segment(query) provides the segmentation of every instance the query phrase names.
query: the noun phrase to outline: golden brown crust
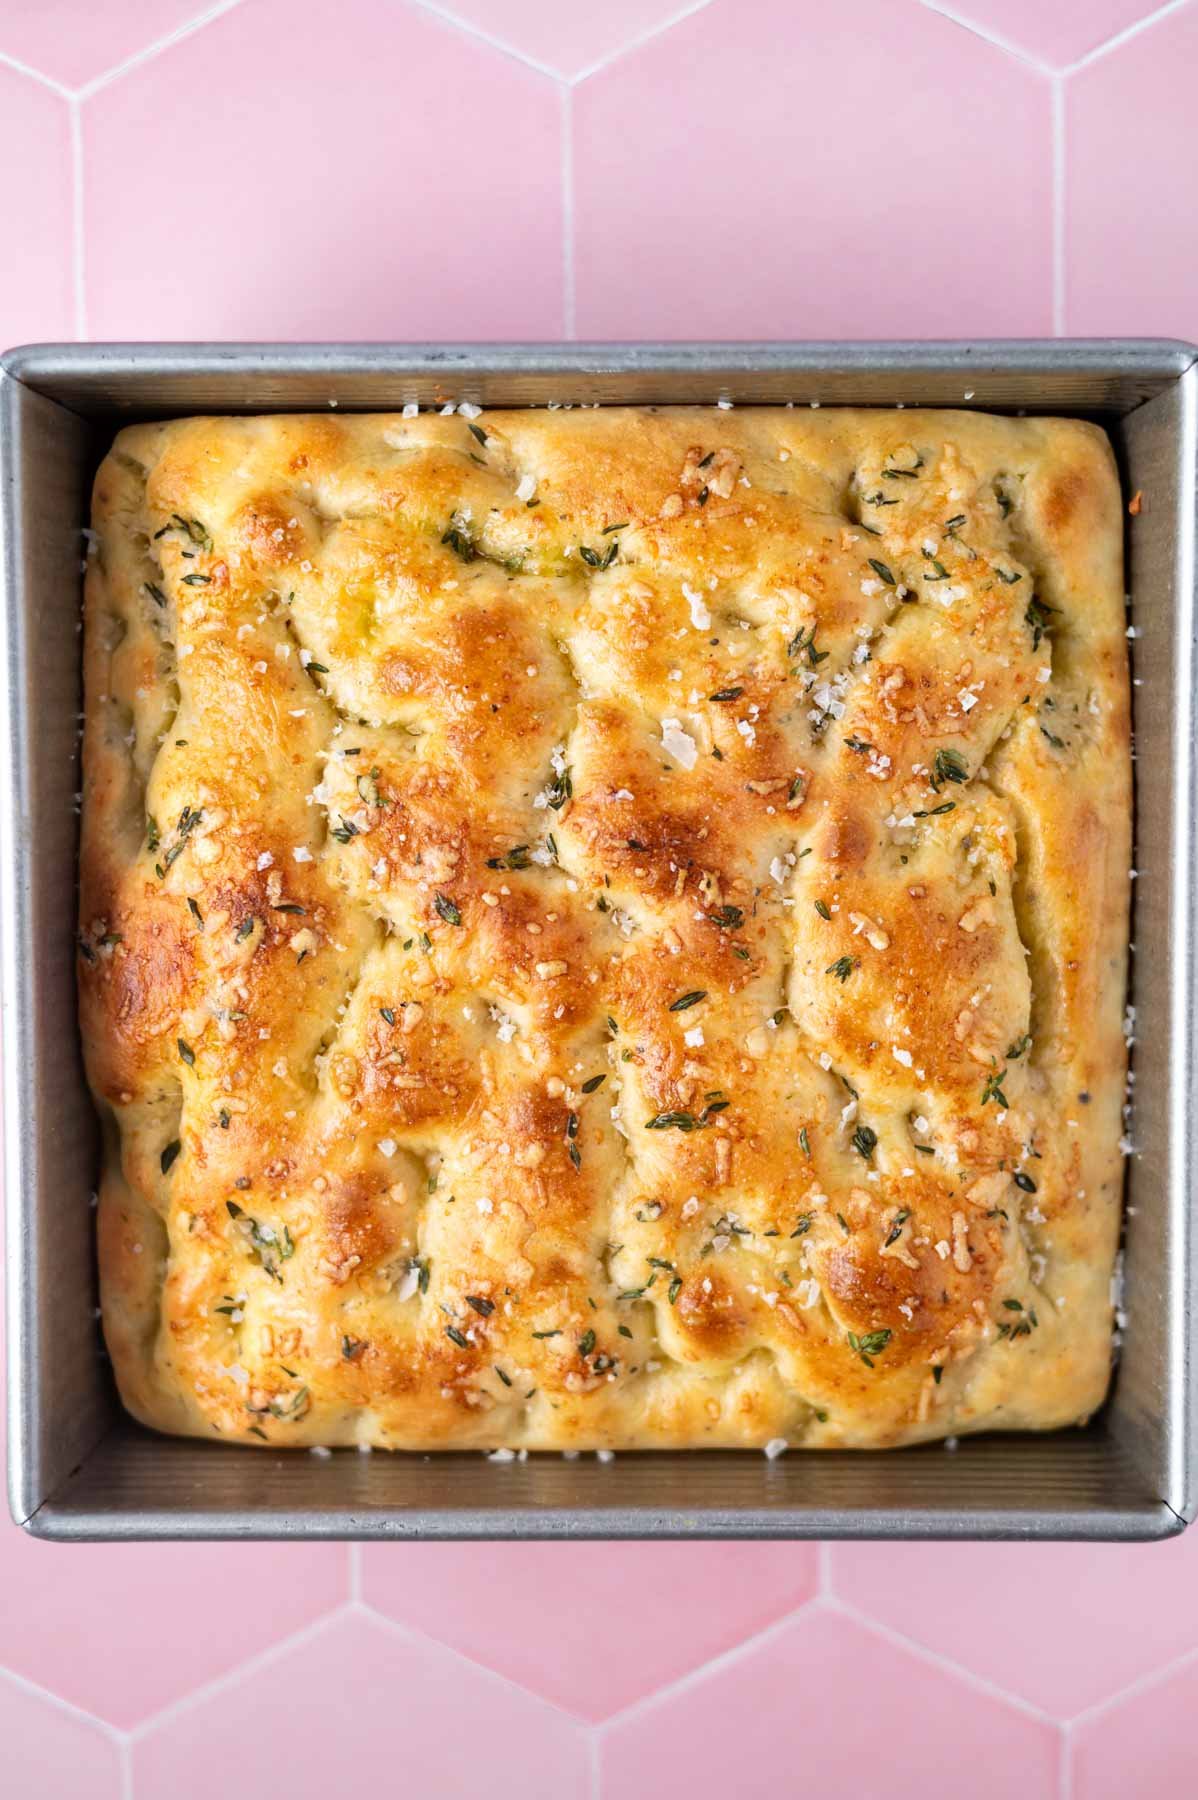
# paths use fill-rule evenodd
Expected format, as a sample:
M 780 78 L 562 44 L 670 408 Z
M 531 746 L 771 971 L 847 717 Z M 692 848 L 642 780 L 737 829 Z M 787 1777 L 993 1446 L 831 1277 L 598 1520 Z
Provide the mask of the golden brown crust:
M 884 1446 L 990 1427 L 1049 1427 L 1087 1416 L 1106 1391 L 1119 1194 L 1130 779 L 1118 485 L 1106 438 L 1078 422 L 930 412 L 614 410 L 441 416 L 201 419 L 124 430 L 98 473 L 86 602 L 86 714 L 80 977 L 87 1066 L 110 1131 L 99 1222 L 105 1330 L 126 1404 L 160 1429 L 285 1445 L 361 1443 L 392 1447 Z

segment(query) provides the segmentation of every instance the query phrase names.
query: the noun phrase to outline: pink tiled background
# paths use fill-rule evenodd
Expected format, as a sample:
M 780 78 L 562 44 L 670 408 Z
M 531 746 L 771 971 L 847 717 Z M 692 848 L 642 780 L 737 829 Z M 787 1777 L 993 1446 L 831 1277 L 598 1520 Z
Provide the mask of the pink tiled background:
M 4 181 L 0 338 L 860 336 L 1197 333 L 1198 0 L 953 0 L 446 0 L 0 0 L 0 144 Z M 0 1791 L 29 1800 L 263 1800 L 363 1791 L 528 1800 L 761 1800 L 807 1791 L 857 1799 L 1188 1800 L 1198 1780 L 1198 1535 L 1148 1547 L 897 1545 L 46 1546 L 0 1524 Z

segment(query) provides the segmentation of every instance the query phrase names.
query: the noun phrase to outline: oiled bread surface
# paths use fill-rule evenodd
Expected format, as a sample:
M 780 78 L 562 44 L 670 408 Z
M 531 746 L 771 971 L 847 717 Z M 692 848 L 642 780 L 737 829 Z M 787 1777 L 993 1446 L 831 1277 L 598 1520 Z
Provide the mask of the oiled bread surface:
M 86 715 L 80 976 L 87 1068 L 108 1126 L 99 1218 L 104 1328 L 125 1403 L 158 1429 L 281 1446 L 502 1447 L 884 1446 L 985 1428 L 1049 1427 L 1086 1417 L 1107 1387 L 1119 1195 L 1130 783 L 1119 490 L 1106 438 L 1080 422 L 921 411 L 607 409 L 187 420 L 125 429 L 98 473 L 86 598 Z

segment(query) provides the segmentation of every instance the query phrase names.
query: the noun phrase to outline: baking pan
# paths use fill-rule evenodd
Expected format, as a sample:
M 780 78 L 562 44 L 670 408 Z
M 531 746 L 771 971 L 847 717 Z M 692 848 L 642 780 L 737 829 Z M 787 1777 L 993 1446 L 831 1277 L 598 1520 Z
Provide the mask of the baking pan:
M 39 346 L 0 359 L 0 570 L 3 580 L 0 804 L 11 1507 L 30 1532 L 49 1538 L 846 1536 L 1148 1539 L 1180 1531 L 1195 1508 L 1193 1332 L 1198 1266 L 1190 1217 L 1195 1051 L 1195 486 L 1198 473 L 1198 351 L 1163 340 L 960 344 L 540 346 L 252 345 Z M 1123 1350 L 1112 1399 L 1085 1431 L 989 1438 L 885 1453 L 643 1454 L 491 1464 L 480 1455 L 281 1454 L 155 1437 L 122 1415 L 98 1337 L 90 1207 L 98 1144 L 77 1046 L 73 973 L 77 832 L 80 568 L 91 475 L 115 429 L 132 419 L 203 412 L 392 408 L 467 398 L 482 404 L 701 402 L 956 406 L 1093 416 L 1113 435 L 1128 492 L 1142 491 L 1142 508 L 1128 521 L 1137 759 L 1134 1155 L 1129 1160 Z

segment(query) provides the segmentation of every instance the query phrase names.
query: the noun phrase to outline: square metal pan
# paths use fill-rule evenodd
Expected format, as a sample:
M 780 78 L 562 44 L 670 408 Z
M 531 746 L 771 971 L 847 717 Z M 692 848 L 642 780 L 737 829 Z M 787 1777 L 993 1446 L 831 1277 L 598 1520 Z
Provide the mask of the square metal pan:
M 1195 1507 L 1194 1313 L 1198 1276 L 1190 1212 L 1195 1071 L 1195 486 L 1198 473 L 1198 351 L 1167 341 L 1032 342 L 571 346 L 230 345 L 40 346 L 0 358 L 0 656 L 0 903 L 3 920 L 3 1058 L 7 1197 L 10 1497 L 16 1520 L 48 1538 L 842 1536 L 1152 1539 L 1180 1531 Z M 207 412 L 386 408 L 464 398 L 493 406 L 561 402 L 711 402 L 723 396 L 737 402 L 956 406 L 1093 416 L 1112 433 L 1128 489 L 1145 497 L 1127 537 L 1134 624 L 1137 808 L 1134 996 L 1137 1013 L 1135 1155 L 1129 1163 L 1124 1349 L 1112 1400 L 1087 1430 L 873 1454 L 647 1454 L 493 1465 L 478 1456 L 334 1455 L 330 1460 L 157 1438 L 122 1415 L 97 1335 L 91 1209 L 97 1138 L 78 1053 L 73 974 L 77 836 L 80 562 L 91 475 L 116 427 L 135 418 Z

